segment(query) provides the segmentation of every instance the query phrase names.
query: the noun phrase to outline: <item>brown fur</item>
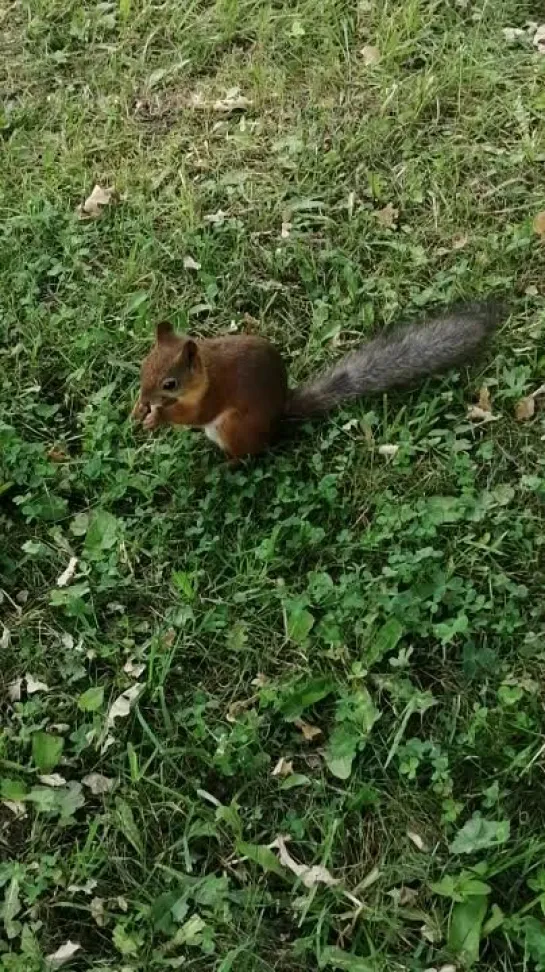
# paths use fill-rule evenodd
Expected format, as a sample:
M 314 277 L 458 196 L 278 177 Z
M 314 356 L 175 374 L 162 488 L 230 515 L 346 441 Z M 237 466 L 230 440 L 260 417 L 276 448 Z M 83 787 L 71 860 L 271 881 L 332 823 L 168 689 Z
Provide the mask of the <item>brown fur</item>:
M 471 305 L 458 311 L 452 311 L 425 324 L 405 327 L 375 339 L 344 358 L 324 375 L 289 392 L 285 365 L 277 349 L 264 338 L 251 335 L 235 335 L 199 340 L 175 334 L 169 324 L 158 325 L 155 344 L 142 364 L 140 396 L 132 415 L 150 429 L 164 422 L 203 428 L 233 460 L 262 451 L 272 442 L 282 417 L 304 418 L 323 413 L 343 402 L 371 393 L 414 384 L 418 380 L 472 358 L 498 321 L 500 312 L 491 305 Z
M 162 422 L 199 427 L 216 422 L 224 450 L 232 459 L 259 452 L 269 444 L 275 433 L 278 421 L 285 411 L 288 389 L 286 368 L 278 350 L 264 338 L 250 335 L 232 335 L 195 341 L 162 329 L 157 332 L 156 343 L 142 364 L 140 397 L 133 411 L 135 417 L 153 416 L 146 424 L 151 427 Z M 189 340 L 197 350 L 190 365 L 184 360 L 184 350 Z M 162 384 L 167 379 L 175 379 L 179 386 L 172 392 L 163 391 Z

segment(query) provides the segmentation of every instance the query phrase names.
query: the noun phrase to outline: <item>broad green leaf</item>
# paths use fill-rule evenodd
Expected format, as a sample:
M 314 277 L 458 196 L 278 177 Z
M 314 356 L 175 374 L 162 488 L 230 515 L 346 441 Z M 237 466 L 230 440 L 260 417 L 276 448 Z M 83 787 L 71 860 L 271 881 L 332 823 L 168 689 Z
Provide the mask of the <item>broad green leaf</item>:
M 333 775 L 340 779 L 347 779 L 350 775 L 353 761 L 358 749 L 362 749 L 373 726 L 380 714 L 376 707 L 370 694 L 366 688 L 360 688 L 357 692 L 340 699 L 337 705 L 336 714 L 336 724 L 328 743 L 326 754 L 326 762 Z
M 331 773 L 339 779 L 345 780 L 350 777 L 353 761 L 356 755 L 361 736 L 361 732 L 352 724 L 340 724 L 335 727 L 330 737 L 325 755 L 326 763 Z
M 32 739 L 32 756 L 34 763 L 41 773 L 48 773 L 57 766 L 62 754 L 64 746 L 64 738 L 44 732 L 38 732 L 33 734 Z
M 334 946 L 328 946 L 322 952 L 319 961 L 319 969 L 327 969 L 344 970 L 344 972 L 377 972 L 377 967 L 376 963 L 351 954 Z
M 486 937 L 503 924 L 505 916 L 501 908 L 497 905 L 493 903 L 490 915 L 485 923 L 482 930 L 482 937 Z
M 305 642 L 314 624 L 315 619 L 311 612 L 304 606 L 297 602 L 292 602 L 286 606 L 286 634 L 289 639 L 297 644 L 301 644 Z
M 450 950 L 456 955 L 461 957 L 466 965 L 474 964 L 478 959 L 482 927 L 488 904 L 486 896 L 474 896 L 469 898 L 465 902 L 455 904 L 452 911 L 449 930 L 448 943 Z
M 473 853 L 503 844 L 509 839 L 510 831 L 510 825 L 508 820 L 499 821 L 495 820 L 485 820 L 476 812 L 459 831 L 450 845 L 450 851 L 454 854 L 466 854 Z
M 128 803 L 119 796 L 116 800 L 116 821 L 118 828 L 140 856 L 143 856 L 143 847 L 139 830 L 136 824 L 132 809 Z
M 3 905 L 1 910 L 5 933 L 8 939 L 13 939 L 20 933 L 21 927 L 20 923 L 15 920 L 16 915 L 21 911 L 21 905 L 19 895 L 19 880 L 14 876 L 7 887 L 5 892 Z
M 277 857 L 272 850 L 265 845 L 257 845 L 241 841 L 237 843 L 237 853 L 247 858 L 261 867 L 264 871 L 274 873 L 281 877 L 285 878 L 286 874 Z
M 2 778 L 0 781 L 0 795 L 2 799 L 10 801 L 23 801 L 27 794 L 28 790 L 26 786 L 22 781 L 6 778 Z
M 91 712 L 99 710 L 103 704 L 104 694 L 104 688 L 101 686 L 94 686 L 86 690 L 78 699 L 78 707 L 83 711 Z
M 283 780 L 280 785 L 280 790 L 287 790 L 311 784 L 310 778 L 306 775 L 294 773 Z
M 112 936 L 113 943 L 116 949 L 124 956 L 137 955 L 141 944 L 139 937 L 131 933 L 121 924 L 117 924 L 114 928 Z
M 386 654 L 394 649 L 404 634 L 404 630 L 402 624 L 395 618 L 393 617 L 384 623 L 374 636 L 365 652 L 363 663 L 370 666 L 383 658 Z
M 545 924 L 532 916 L 526 916 L 523 920 L 522 925 L 524 933 L 524 944 L 527 954 L 536 964 L 537 969 L 541 970 L 545 969 Z
M 115 546 L 118 538 L 118 519 L 106 510 L 97 510 L 92 514 L 87 531 L 85 542 L 86 551 L 90 554 L 96 555 Z
M 303 679 L 298 681 L 290 691 L 284 695 L 279 705 L 279 709 L 286 720 L 292 721 L 300 717 L 304 710 L 312 706 L 335 690 L 335 683 L 329 678 L 322 677 L 308 680 Z

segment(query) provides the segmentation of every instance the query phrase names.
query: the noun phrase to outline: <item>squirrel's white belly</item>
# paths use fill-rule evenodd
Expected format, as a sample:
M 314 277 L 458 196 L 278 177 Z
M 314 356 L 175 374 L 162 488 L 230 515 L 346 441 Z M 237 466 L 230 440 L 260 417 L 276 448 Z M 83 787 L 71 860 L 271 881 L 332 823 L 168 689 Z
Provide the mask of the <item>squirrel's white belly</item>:
M 220 448 L 223 449 L 225 448 L 223 439 L 219 428 L 223 416 L 220 414 L 215 420 L 203 426 L 203 430 L 206 436 Z

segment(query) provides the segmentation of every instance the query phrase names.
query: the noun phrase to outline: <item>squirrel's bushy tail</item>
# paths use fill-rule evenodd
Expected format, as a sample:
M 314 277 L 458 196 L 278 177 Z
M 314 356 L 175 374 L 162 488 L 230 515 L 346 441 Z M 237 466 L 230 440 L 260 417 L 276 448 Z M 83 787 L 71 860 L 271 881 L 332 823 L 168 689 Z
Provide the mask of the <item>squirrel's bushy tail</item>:
M 488 335 L 493 331 L 503 315 L 503 309 L 498 305 L 490 303 L 466 305 L 452 310 L 424 323 L 400 327 L 367 343 L 348 355 L 322 375 L 294 389 L 290 394 L 286 410 L 287 417 L 304 418 L 326 412 L 340 404 L 366 395 L 412 385 L 426 377 L 471 360 Z

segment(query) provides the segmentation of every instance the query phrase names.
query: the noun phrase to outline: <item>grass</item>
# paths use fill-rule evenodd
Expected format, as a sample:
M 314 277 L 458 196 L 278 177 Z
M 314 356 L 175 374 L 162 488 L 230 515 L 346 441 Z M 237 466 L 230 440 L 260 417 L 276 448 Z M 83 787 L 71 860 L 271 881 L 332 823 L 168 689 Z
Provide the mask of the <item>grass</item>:
M 29 972 L 55 967 L 96 972 L 185 968 L 218 972 L 372 972 L 477 966 L 485 970 L 545 970 L 543 783 L 544 631 L 543 581 L 544 413 L 517 423 L 514 405 L 543 381 L 543 246 L 532 225 L 544 205 L 545 58 L 523 39 L 508 44 L 501 29 L 539 19 L 539 5 L 519 0 L 376 0 L 372 2 L 252 0 L 92 3 L 33 0 L 5 5 L 1 17 L 0 353 L 2 704 L 0 763 L 0 968 Z M 127 420 L 154 322 L 166 316 L 199 335 L 250 327 L 278 342 L 300 379 L 377 329 L 457 300 L 490 295 L 508 300 L 511 314 L 486 361 L 408 394 L 367 401 L 299 434 L 273 453 L 233 472 L 201 436 L 170 431 L 147 437 Z M 116 188 L 120 198 L 95 221 L 79 221 L 76 210 L 95 184 Z M 480 426 L 465 418 L 483 383 L 489 387 L 495 421 Z M 244 111 L 223 114 L 212 107 L 234 87 L 253 103 Z M 56 585 L 73 556 L 78 562 L 67 586 Z M 328 869 L 297 876 L 293 862 Z M 69 940 L 80 949 L 47 962 Z M 391 459 L 378 452 L 384 443 L 400 446 Z M 274 841 L 289 838 L 287 861 Z

